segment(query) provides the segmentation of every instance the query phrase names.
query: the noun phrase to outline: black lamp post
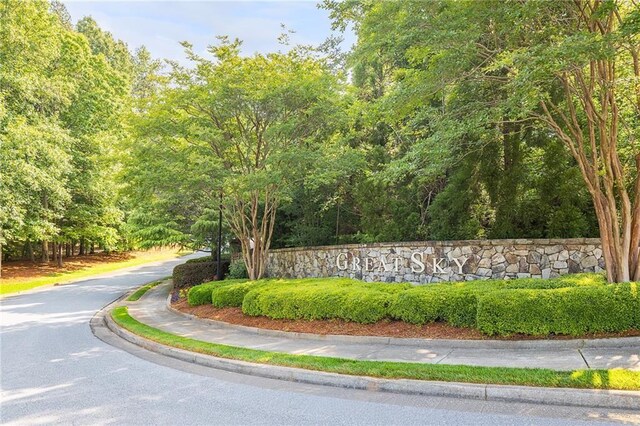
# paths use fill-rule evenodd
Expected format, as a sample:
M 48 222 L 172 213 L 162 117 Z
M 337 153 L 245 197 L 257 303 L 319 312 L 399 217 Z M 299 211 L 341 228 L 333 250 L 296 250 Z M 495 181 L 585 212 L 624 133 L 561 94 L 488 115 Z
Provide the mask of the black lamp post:
M 221 255 L 222 233 L 222 211 L 223 205 L 222 207 L 223 196 L 222 192 L 220 192 L 219 215 L 218 231 L 217 254 L 217 279 L 222 281 L 222 274 L 221 276 L 222 270 Z

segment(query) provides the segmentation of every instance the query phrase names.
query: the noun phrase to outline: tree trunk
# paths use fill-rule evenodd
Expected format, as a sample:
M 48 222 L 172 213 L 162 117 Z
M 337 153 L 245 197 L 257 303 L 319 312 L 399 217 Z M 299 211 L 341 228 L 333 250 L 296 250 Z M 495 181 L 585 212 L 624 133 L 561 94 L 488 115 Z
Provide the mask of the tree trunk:
M 90 249 L 90 254 L 95 254 L 95 243 L 93 242 L 91 242 Z
M 58 254 L 57 259 L 57 265 L 60 269 L 61 268 L 63 267 L 62 250 L 63 244 L 61 243 L 57 243 Z
M 42 241 L 41 246 L 41 252 L 42 250 L 41 256 L 41 260 L 43 263 L 47 263 L 49 262 L 48 243 L 47 241 Z
M 65 242 L 65 255 L 66 257 L 70 257 L 71 255 L 71 244 L 67 242 L 66 244 Z
M 85 255 L 85 239 L 83 238 L 80 239 L 79 250 L 79 255 Z
M 261 192 L 255 191 L 250 195 L 250 200 L 246 201 L 238 197 L 223 211 L 232 230 L 241 243 L 242 253 L 250 280 L 261 279 L 265 274 L 265 269 L 275 222 L 275 215 L 277 207 L 277 200 L 274 194 L 274 188 L 266 187 Z
M 564 98 L 560 101 L 547 100 L 540 103 L 545 114 L 542 118 L 564 143 L 576 161 L 593 202 L 598 222 L 608 282 L 626 282 L 640 279 L 640 152 L 634 150 L 635 162 L 635 174 L 631 167 L 625 167 L 621 158 L 621 149 L 618 145 L 621 118 L 619 110 L 620 89 L 617 83 L 621 79 L 616 75 L 617 65 L 615 57 L 593 59 L 583 67 L 574 67 L 556 75 L 564 93 Z M 615 22 L 615 16 L 597 18 L 583 14 L 585 29 L 600 35 L 609 34 L 614 28 L 606 23 Z M 640 66 L 635 72 L 635 77 L 640 79 Z M 627 184 L 633 181 L 633 188 L 629 192 Z
M 28 252 L 29 260 L 33 263 L 35 263 L 35 259 L 34 254 L 33 245 L 31 241 L 29 241 L 28 244 Z

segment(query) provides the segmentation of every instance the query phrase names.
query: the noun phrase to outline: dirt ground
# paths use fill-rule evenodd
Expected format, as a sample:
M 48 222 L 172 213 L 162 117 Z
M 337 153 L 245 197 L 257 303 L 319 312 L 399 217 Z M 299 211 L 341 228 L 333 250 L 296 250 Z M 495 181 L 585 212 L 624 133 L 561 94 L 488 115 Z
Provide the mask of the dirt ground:
M 186 299 L 181 299 L 172 305 L 175 309 L 203 318 L 216 320 L 233 324 L 282 331 L 321 334 L 320 335 L 380 336 L 389 337 L 473 340 L 496 339 L 496 337 L 489 337 L 484 335 L 476 329 L 454 327 L 443 323 L 434 323 L 423 325 L 415 325 L 399 321 L 393 321 L 387 320 L 372 324 L 362 324 L 340 320 L 298 320 L 275 320 L 262 316 L 256 317 L 244 315 L 240 308 L 216 308 L 211 305 L 189 306 Z M 640 330 L 632 330 L 624 333 L 604 333 L 594 334 L 581 337 L 590 338 L 640 336 Z M 576 338 L 569 336 L 552 336 L 536 337 L 521 335 L 499 338 L 503 340 L 563 339 Z
M 63 268 L 58 268 L 55 262 L 44 263 L 38 262 L 33 263 L 27 260 L 11 261 L 6 261 L 2 263 L 2 280 L 18 282 L 65 272 L 70 272 L 89 268 L 98 265 L 126 261 L 136 258 L 157 256 L 162 251 L 156 250 L 149 251 L 138 251 L 122 253 L 99 253 L 73 256 L 63 258 L 64 264 Z

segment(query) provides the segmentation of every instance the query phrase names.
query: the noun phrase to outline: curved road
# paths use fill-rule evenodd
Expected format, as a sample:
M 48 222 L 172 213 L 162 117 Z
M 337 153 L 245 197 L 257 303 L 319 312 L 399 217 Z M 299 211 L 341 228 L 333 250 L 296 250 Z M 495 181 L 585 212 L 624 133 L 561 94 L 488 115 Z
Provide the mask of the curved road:
M 640 423 L 640 413 L 477 401 L 387 394 L 291 383 L 240 375 L 208 369 L 165 358 L 121 342 L 114 347 L 98 339 L 92 333 L 88 324 L 94 313 L 127 291 L 147 282 L 169 275 L 173 266 L 186 260 L 184 258 L 100 276 L 74 283 L 0 299 L 0 346 L 1 384 L 0 419 L 3 424 L 19 425 L 54 424 L 150 424 L 154 425 L 247 424 L 283 425 L 288 424 L 402 424 L 544 424 L 557 425 L 580 424 L 592 421 Z

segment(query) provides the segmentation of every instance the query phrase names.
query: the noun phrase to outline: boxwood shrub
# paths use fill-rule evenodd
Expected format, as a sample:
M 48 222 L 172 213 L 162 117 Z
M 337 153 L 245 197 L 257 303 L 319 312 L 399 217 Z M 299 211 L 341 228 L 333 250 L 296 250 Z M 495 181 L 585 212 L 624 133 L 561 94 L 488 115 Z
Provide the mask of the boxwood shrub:
M 275 319 L 340 319 L 362 323 L 372 323 L 385 319 L 395 319 L 415 324 L 424 324 L 437 321 L 445 322 L 458 327 L 474 327 L 489 335 L 507 335 L 519 333 L 530 335 L 566 334 L 575 335 L 598 332 L 615 332 L 640 328 L 640 283 L 608 284 L 603 276 L 598 274 L 575 274 L 547 280 L 539 279 L 493 280 L 435 284 L 415 287 L 409 284 L 368 283 L 357 280 L 334 278 L 248 281 L 244 279 L 207 283 L 193 288 L 189 293 L 189 304 L 213 303 L 217 307 L 241 307 L 245 314 L 255 316 L 263 315 Z
M 322 280 L 299 280 L 290 284 L 285 283 L 261 286 L 250 291 L 246 294 L 242 306 L 243 313 L 254 316 L 261 315 L 276 319 L 304 319 L 308 320 L 325 319 L 340 319 L 362 323 L 373 323 L 383 319 L 389 317 L 389 308 L 399 293 L 407 289 L 407 285 L 379 284 L 364 283 L 353 280 L 343 279 L 326 279 Z
M 415 324 L 424 324 L 437 321 L 444 321 L 459 327 L 472 327 L 476 326 L 477 295 L 473 288 L 459 288 L 436 285 L 436 286 L 417 287 L 403 292 L 398 296 L 391 308 L 390 313 L 393 318 Z
M 212 291 L 211 300 L 214 306 L 219 308 L 228 307 L 241 307 L 245 296 L 248 292 L 260 286 L 266 285 L 270 281 L 258 281 L 236 280 L 232 280 L 235 282 L 224 286 L 215 287 Z
M 201 284 L 190 288 L 187 295 L 189 304 L 193 306 L 213 303 L 213 293 L 219 291 L 224 288 L 238 286 L 245 284 L 249 286 L 257 284 L 257 282 L 251 282 L 244 279 L 239 280 L 231 280 L 213 281 Z M 214 305 L 218 307 L 235 306 L 241 306 L 241 302 L 238 304 L 232 304 L 231 302 L 228 304 L 222 303 L 219 305 L 214 303 Z M 219 294 L 224 294 L 225 299 L 227 293 L 219 293 Z M 233 290 L 230 294 L 234 294 Z
M 640 329 L 640 283 L 624 283 L 618 284 L 570 287 L 545 290 L 518 289 L 494 291 L 479 297 L 477 317 L 477 327 L 484 333 L 490 335 L 508 335 L 516 333 L 531 335 L 565 334 L 572 335 L 600 332 L 616 332 L 632 329 Z
M 187 300 L 190 306 L 195 306 L 213 303 L 211 297 L 213 289 L 222 286 L 227 285 L 227 282 L 223 281 L 214 281 L 191 287 L 188 291 L 187 296 Z

